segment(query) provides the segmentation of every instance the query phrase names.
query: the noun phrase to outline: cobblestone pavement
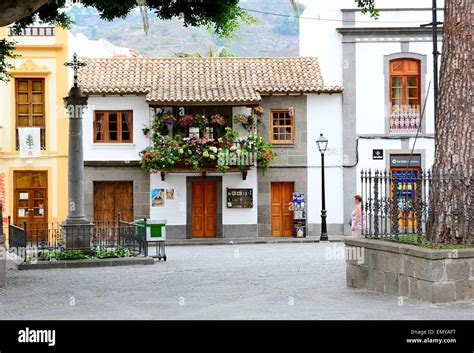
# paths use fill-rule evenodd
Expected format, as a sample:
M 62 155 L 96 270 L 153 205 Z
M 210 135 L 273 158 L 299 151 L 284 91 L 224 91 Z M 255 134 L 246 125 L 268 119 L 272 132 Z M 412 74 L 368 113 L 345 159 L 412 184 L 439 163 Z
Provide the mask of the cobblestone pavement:
M 282 244 L 187 246 L 167 247 L 168 262 L 145 266 L 103 268 L 9 271 L 6 288 L 0 289 L 0 318 L 5 319 L 474 319 L 474 302 L 436 305 L 405 299 L 401 306 L 398 297 L 348 288 L 345 283 L 345 264 L 343 259 L 328 259 L 327 254 L 339 255 L 343 244 Z

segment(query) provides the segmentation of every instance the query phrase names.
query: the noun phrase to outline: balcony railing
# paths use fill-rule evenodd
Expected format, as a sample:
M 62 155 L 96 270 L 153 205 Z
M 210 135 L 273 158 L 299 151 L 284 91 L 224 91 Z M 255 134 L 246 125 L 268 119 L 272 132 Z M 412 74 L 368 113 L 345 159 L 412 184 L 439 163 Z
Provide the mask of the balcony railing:
M 18 35 L 23 36 L 46 37 L 55 36 L 55 27 L 53 26 L 47 26 L 49 27 L 41 26 L 30 26 L 25 28 L 20 31 L 20 34 L 16 34 L 13 27 L 8 27 L 8 35 L 10 36 L 14 36 Z
M 389 133 L 394 134 L 407 134 L 416 133 L 420 126 L 421 121 L 420 114 L 418 110 L 410 109 L 412 110 L 395 110 L 389 113 Z

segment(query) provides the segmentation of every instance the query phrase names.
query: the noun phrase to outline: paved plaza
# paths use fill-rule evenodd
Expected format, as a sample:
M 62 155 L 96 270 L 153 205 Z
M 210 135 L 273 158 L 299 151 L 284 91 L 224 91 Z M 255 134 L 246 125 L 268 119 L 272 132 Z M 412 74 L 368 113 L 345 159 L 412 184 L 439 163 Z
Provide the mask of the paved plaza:
M 146 266 L 18 271 L 9 270 L 7 280 L 7 288 L 0 288 L 0 319 L 365 319 L 474 319 L 474 302 L 437 305 L 407 299 L 401 300 L 395 296 L 347 288 L 345 281 L 345 262 L 340 256 L 343 243 L 305 244 L 264 244 L 197 246 L 175 246 L 167 248 L 168 261 Z

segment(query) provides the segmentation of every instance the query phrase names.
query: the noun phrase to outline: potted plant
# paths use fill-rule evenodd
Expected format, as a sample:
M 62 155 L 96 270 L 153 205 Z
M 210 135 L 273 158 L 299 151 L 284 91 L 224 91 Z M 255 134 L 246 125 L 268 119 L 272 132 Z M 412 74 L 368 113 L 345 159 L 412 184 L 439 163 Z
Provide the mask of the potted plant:
M 143 124 L 142 131 L 144 135 L 144 136 L 149 137 L 150 129 L 150 127 L 145 125 L 144 126 Z

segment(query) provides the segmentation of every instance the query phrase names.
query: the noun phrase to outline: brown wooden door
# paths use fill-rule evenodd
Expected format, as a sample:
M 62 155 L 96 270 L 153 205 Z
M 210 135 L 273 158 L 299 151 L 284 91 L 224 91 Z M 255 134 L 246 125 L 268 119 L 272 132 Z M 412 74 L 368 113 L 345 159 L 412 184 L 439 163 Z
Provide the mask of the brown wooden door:
M 289 208 L 292 201 L 292 194 L 294 190 L 294 182 L 276 182 L 271 184 L 271 232 L 272 236 L 293 236 L 293 213 Z
M 217 205 L 217 187 L 216 182 L 192 182 L 192 237 L 216 237 Z
M 47 172 L 22 172 L 16 171 L 14 174 L 14 217 L 13 217 L 15 225 L 21 225 L 25 220 L 29 226 L 34 223 L 45 223 L 48 221 L 47 182 Z
M 14 224 L 22 227 L 26 221 L 27 233 L 27 241 L 36 241 L 47 240 L 48 230 L 48 203 L 47 196 L 48 192 L 47 175 L 47 171 L 14 171 L 14 211 L 13 220 Z
M 119 182 L 94 182 L 94 221 L 113 221 L 117 219 L 118 212 L 120 212 L 121 220 L 129 221 L 133 221 L 133 181 L 121 181 Z

